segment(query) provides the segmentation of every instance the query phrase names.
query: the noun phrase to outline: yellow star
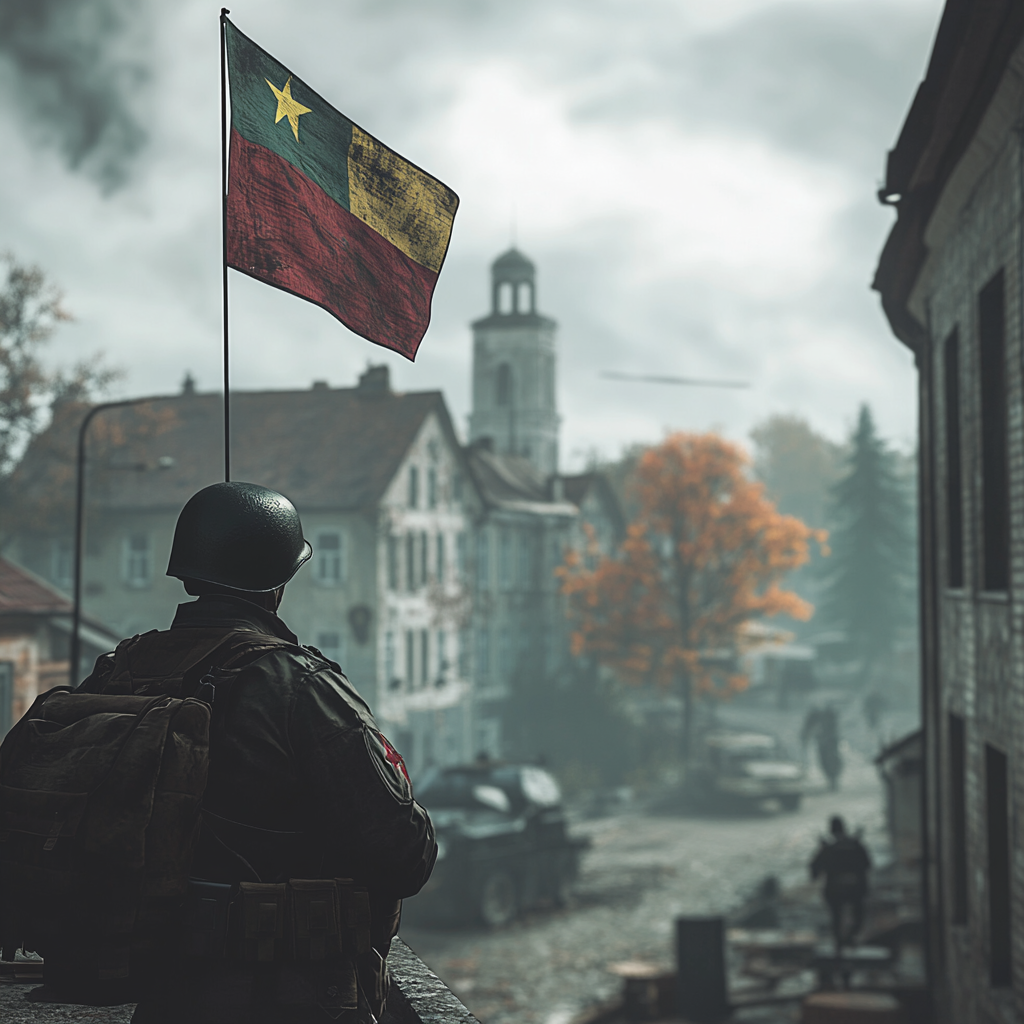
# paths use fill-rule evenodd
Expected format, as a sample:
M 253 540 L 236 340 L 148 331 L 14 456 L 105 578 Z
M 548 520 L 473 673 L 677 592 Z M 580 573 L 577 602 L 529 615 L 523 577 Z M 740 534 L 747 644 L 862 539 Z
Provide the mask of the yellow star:
M 281 90 L 277 89 L 269 80 L 265 80 L 277 99 L 278 103 L 275 120 L 276 125 L 282 118 L 287 117 L 297 142 L 299 138 L 298 131 L 299 117 L 303 114 L 310 112 L 312 108 L 307 108 L 296 101 L 291 94 L 291 75 Z

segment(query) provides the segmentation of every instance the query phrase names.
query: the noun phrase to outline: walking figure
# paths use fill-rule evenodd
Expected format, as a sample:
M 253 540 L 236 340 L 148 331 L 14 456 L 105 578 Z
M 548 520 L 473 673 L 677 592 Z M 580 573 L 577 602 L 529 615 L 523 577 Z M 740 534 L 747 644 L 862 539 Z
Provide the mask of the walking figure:
M 843 767 L 839 744 L 838 715 L 833 707 L 811 708 L 806 717 L 801 730 L 801 740 L 805 746 L 812 738 L 816 744 L 819 765 L 831 791 L 836 792 Z
M 867 894 L 867 876 L 871 866 L 870 856 L 858 837 L 847 833 L 843 818 L 834 815 L 830 820 L 831 839 L 822 839 L 818 850 L 810 864 L 810 873 L 813 881 L 824 875 L 825 881 L 823 895 L 829 908 L 837 957 L 843 948 L 853 943 L 863 924 L 865 899 Z M 849 908 L 849 926 L 845 926 L 845 912 Z

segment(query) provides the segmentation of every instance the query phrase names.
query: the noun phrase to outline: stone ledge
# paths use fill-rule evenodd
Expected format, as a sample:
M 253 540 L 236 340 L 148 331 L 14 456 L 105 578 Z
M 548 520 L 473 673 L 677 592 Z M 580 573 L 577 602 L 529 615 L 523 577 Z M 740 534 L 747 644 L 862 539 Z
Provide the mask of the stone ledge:
M 399 937 L 393 943 L 388 960 L 392 978 L 392 984 L 387 1007 L 380 1024 L 478 1024 L 477 1020 L 463 1004 Z M 29 1002 L 25 997 L 37 984 L 4 984 L 0 985 L 0 1020 L 5 1024 L 128 1024 L 134 1009 L 134 1004 L 108 1007 L 96 1007 L 71 1004 L 39 1003 Z

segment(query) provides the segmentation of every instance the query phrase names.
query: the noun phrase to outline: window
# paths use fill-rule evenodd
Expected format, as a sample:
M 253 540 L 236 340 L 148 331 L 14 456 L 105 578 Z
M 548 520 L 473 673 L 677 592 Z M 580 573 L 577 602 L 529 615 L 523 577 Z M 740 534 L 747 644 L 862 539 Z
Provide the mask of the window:
M 335 532 L 318 533 L 316 549 L 316 579 L 321 585 L 334 586 L 342 582 L 344 574 L 342 534 Z
M 513 302 L 513 284 L 504 282 L 499 285 L 498 292 L 498 311 L 503 314 L 507 314 L 512 312 Z
M 512 372 L 510 367 L 507 363 L 503 363 L 498 366 L 496 377 L 496 404 L 499 406 L 508 406 L 512 404 Z
M 459 532 L 456 537 L 456 560 L 458 577 L 460 581 L 464 581 L 467 576 L 467 538 L 465 532 Z
M 385 634 L 384 667 L 384 673 L 386 682 L 390 689 L 396 689 L 395 683 L 401 683 L 396 677 L 396 667 L 395 634 L 390 631 Z
M 0 739 L 10 730 L 14 723 L 13 703 L 14 699 L 14 663 L 10 661 L 0 661 Z
M 458 659 L 458 671 L 460 679 L 468 679 L 471 673 L 471 635 L 469 630 L 464 629 L 460 631 L 459 636 Z
M 406 676 L 406 684 L 410 689 L 414 686 L 415 678 L 415 633 L 411 630 L 407 630 L 405 634 Z
M 430 679 L 429 638 L 429 631 L 425 629 L 420 631 L 420 684 L 425 687 Z
M 408 479 L 408 507 L 414 509 L 418 507 L 419 495 L 419 479 L 418 468 L 414 466 L 409 468 Z
M 135 532 L 124 538 L 123 557 L 123 575 L 124 581 L 129 587 L 141 589 L 150 587 L 152 577 L 152 558 L 150 537 L 147 533 Z
M 490 644 L 490 630 L 486 627 L 478 630 L 477 637 L 476 664 L 476 671 L 477 679 L 482 682 L 489 681 L 491 665 Z
M 51 578 L 54 584 L 61 589 L 70 591 L 73 585 L 74 559 L 74 546 L 71 540 L 66 538 L 52 540 L 51 553 Z
M 416 578 L 415 571 L 416 567 L 415 554 L 415 535 L 411 532 L 406 535 L 406 589 L 411 592 L 415 590 L 416 586 Z
M 388 588 L 393 591 L 399 590 L 399 541 L 397 537 L 390 534 L 387 538 L 387 566 Z
M 1006 754 L 986 744 L 986 797 L 991 985 L 995 987 L 1009 986 L 1012 982 L 1010 836 L 1009 825 L 1009 798 Z
M 441 682 L 445 680 L 450 668 L 447 655 L 447 633 L 443 630 L 438 630 L 436 636 L 438 671 L 438 681 Z
M 453 476 L 452 481 L 452 490 L 454 502 L 458 504 L 463 501 L 464 491 L 464 484 L 463 477 L 461 473 L 456 472 Z
M 947 339 L 944 346 L 944 378 L 946 478 L 947 546 L 948 560 L 947 581 L 948 587 L 959 588 L 964 585 L 963 562 L 962 464 L 961 459 L 959 372 L 959 342 L 958 333 L 955 329 Z
M 514 649 L 512 635 L 509 629 L 502 629 L 499 634 L 498 654 L 499 674 L 503 681 L 510 681 L 514 668 Z
M 521 589 L 528 589 L 532 581 L 532 558 L 533 536 L 525 531 L 520 534 L 518 549 L 518 582 Z
M 446 562 L 445 541 L 445 537 L 443 533 L 438 533 L 436 539 L 436 566 L 435 570 L 437 579 L 439 583 L 443 583 L 445 579 Z
M 952 923 L 965 924 L 968 919 L 968 895 L 966 781 L 966 751 L 965 720 L 958 715 L 950 714 L 948 719 L 950 754 L 949 760 L 950 774 L 950 823 L 952 839 Z
M 1004 285 L 1002 270 L 980 292 L 978 306 L 978 323 L 981 395 L 982 543 L 983 554 L 982 585 L 987 591 L 1006 591 L 1009 581 L 1009 495 L 1007 435 Z
M 479 589 L 487 589 L 490 584 L 490 552 L 489 537 L 486 529 L 482 529 L 478 535 L 477 554 L 477 576 Z
M 437 508 L 437 473 L 435 467 L 429 467 L 427 475 L 427 500 L 428 508 L 433 509 Z
M 421 585 L 425 585 L 429 577 L 428 568 L 429 545 L 428 540 L 428 536 L 426 532 L 421 532 L 420 537 L 419 549 L 420 555 L 420 572 L 419 577 Z
M 342 643 L 342 634 L 337 631 L 318 632 L 315 645 L 327 659 L 340 664 L 343 660 Z
M 504 529 L 499 532 L 499 584 L 502 590 L 507 590 L 511 588 L 512 580 L 512 550 L 513 538 L 509 530 Z

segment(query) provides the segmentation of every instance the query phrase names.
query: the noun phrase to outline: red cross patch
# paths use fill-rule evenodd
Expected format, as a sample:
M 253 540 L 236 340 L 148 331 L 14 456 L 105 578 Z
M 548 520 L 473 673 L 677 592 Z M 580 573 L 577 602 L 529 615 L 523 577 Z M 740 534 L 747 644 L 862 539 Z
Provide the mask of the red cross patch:
M 407 782 L 411 782 L 404 760 L 400 754 L 383 734 L 378 731 L 378 735 L 383 744 L 385 751 L 386 760 L 404 775 Z
M 403 759 L 395 748 L 379 730 L 364 726 L 363 732 L 368 752 L 379 776 L 386 788 L 396 800 L 403 804 L 407 804 L 413 800 L 413 793 L 410 777 Z

